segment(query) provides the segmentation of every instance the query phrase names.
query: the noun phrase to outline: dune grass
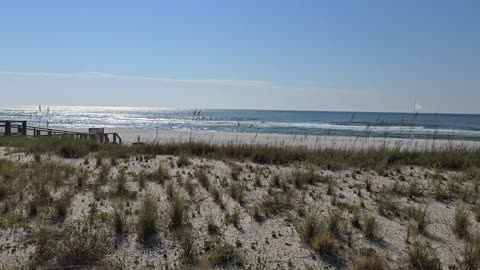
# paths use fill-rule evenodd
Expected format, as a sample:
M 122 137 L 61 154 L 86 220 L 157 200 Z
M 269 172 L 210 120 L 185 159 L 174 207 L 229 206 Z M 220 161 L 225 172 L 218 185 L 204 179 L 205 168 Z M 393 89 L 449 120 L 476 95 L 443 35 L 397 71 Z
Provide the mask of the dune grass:
M 230 244 L 224 242 L 222 243 L 217 243 L 217 244 L 209 256 L 209 260 L 214 266 L 225 267 L 230 265 L 241 267 L 246 263 L 245 259 L 243 255 L 237 248 Z
M 205 157 L 219 159 L 249 160 L 261 164 L 273 164 L 284 165 L 299 162 L 305 162 L 331 169 L 339 169 L 349 167 L 367 168 L 379 171 L 388 166 L 405 165 L 420 166 L 452 170 L 466 170 L 470 168 L 478 168 L 480 161 L 480 149 L 452 145 L 441 147 L 410 150 L 404 150 L 400 146 L 393 148 L 381 147 L 361 149 L 348 148 L 331 148 L 312 150 L 290 147 L 277 147 L 258 145 L 242 145 L 238 144 L 216 145 L 200 142 L 194 142 L 178 143 L 172 142 L 160 144 L 127 145 L 100 144 L 90 141 L 76 140 L 65 138 L 46 138 L 2 137 L 0 141 L 0 146 L 13 147 L 31 153 L 54 153 L 66 158 L 81 157 L 92 152 L 96 152 L 101 155 L 113 158 L 124 158 L 134 155 L 175 155 L 180 157 L 177 165 L 184 166 L 188 164 L 188 156 Z
M 437 256 L 429 241 L 424 240 L 417 240 L 409 247 L 408 254 L 408 259 L 409 265 L 411 269 L 424 270 L 437 270 L 442 269 L 440 261 Z
M 456 208 L 454 217 L 454 221 L 452 227 L 453 232 L 454 232 L 457 237 L 462 238 L 466 237 L 468 235 L 471 224 L 469 219 L 469 215 L 467 209 L 462 206 L 460 206 Z
M 193 266 L 206 260 L 213 266 L 239 268 L 247 263 L 248 249 L 260 251 L 261 245 L 227 237 L 229 233 L 236 234 L 274 224 L 279 220 L 294 226 L 305 248 L 310 249 L 313 259 L 356 269 L 385 269 L 384 252 L 363 254 L 351 248 L 357 238 L 365 245 L 376 245 L 389 238 L 385 219 L 414 227 L 415 237 L 425 237 L 435 232 L 421 199 L 447 198 L 440 193 L 450 192 L 445 204 L 461 203 L 452 220 L 451 229 L 466 246 L 457 263 L 463 267 L 478 267 L 479 242 L 472 236 L 480 211 L 471 191 L 478 192 L 477 180 L 480 175 L 479 165 L 469 160 L 478 161 L 478 151 L 473 149 L 453 148 L 408 151 L 381 148 L 360 150 L 333 149 L 314 150 L 237 145 L 217 146 L 200 143 L 164 144 L 130 146 L 124 145 L 102 145 L 89 142 L 49 138 L 0 138 L 0 144 L 19 148 L 8 148 L 5 159 L 0 159 L 0 229 L 30 229 L 35 226 L 47 226 L 51 231 L 45 230 L 31 238 L 36 248 L 31 258 L 33 267 L 68 267 L 72 263 L 86 263 L 90 268 L 102 267 L 108 254 L 131 239 L 140 242 L 139 248 L 147 250 L 175 239 L 174 245 L 179 251 L 180 265 Z M 430 242 L 415 240 L 407 242 L 404 257 L 409 269 L 438 269 L 440 263 Z M 77 204 L 85 205 L 85 219 L 80 227 L 70 227 L 75 221 Z M 266 239 L 265 244 L 275 243 L 283 238 L 278 231 L 272 233 L 272 239 Z M 24 151 L 29 154 L 24 160 L 7 154 Z M 401 202 L 409 197 L 420 200 L 407 206 Z M 79 230 L 84 231 L 89 240 L 81 243 Z M 216 239 L 217 247 L 206 249 L 207 243 Z M 206 218 L 205 226 L 198 228 L 198 218 Z M 79 251 L 82 257 L 76 261 L 70 257 Z M 386 169 L 381 176 L 374 176 L 379 168 Z M 357 201 L 348 201 L 349 193 L 353 193 Z M 322 202 L 320 209 L 314 208 L 315 202 Z M 97 255 L 87 250 L 99 248 Z M 258 224 L 250 223 L 248 213 Z M 448 155 L 453 155 L 454 163 L 450 163 Z M 428 174 L 430 171 L 439 172 L 437 176 Z M 406 166 L 423 166 L 427 168 L 410 168 Z M 69 244 L 65 252 L 58 250 Z M 59 239 L 65 235 L 72 239 Z M 200 234 L 206 236 L 197 241 Z M 388 177 L 384 184 L 378 183 Z M 349 170 L 331 171 L 343 168 Z
M 369 215 L 365 217 L 365 218 L 363 226 L 363 231 L 366 238 L 370 240 L 377 240 L 379 237 L 378 233 L 379 229 L 379 225 L 374 215 Z
M 382 256 L 374 252 L 370 252 L 360 257 L 354 264 L 352 268 L 352 270 L 385 270 L 389 269 L 386 261 Z
M 89 269 L 104 266 L 106 257 L 111 251 L 111 244 L 105 231 L 91 226 L 85 223 L 75 223 L 58 230 L 50 229 L 43 227 L 39 228 L 36 234 L 35 240 L 37 244 L 35 252 L 31 258 L 29 263 L 32 269 L 36 269 L 40 268 L 45 269 Z
M 138 238 L 140 242 L 147 243 L 158 233 L 159 219 L 156 202 L 152 197 L 148 196 L 143 200 L 139 214 L 137 224 L 137 232 Z

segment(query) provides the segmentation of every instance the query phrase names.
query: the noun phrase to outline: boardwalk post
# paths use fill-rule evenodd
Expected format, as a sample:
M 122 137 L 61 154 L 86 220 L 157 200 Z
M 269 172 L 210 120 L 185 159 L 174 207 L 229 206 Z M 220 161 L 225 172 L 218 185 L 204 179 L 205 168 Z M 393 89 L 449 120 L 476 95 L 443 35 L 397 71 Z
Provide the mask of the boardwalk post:
M 5 124 L 5 134 L 6 136 L 11 135 L 11 123 L 10 121 L 6 121 Z
M 21 132 L 23 136 L 26 136 L 27 134 L 27 121 L 22 121 L 22 132 Z

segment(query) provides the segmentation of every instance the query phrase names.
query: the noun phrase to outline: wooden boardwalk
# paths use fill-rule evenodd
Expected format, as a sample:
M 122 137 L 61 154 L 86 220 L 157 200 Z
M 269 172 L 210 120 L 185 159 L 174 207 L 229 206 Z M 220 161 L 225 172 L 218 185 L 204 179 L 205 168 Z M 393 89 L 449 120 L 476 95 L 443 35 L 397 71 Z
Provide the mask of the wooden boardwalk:
M 108 143 L 121 144 L 122 140 L 120 136 L 116 133 L 107 133 L 103 132 L 103 129 L 93 128 L 88 131 L 90 132 L 80 132 L 47 128 L 31 126 L 27 125 L 27 121 L 4 120 L 0 120 L 0 136 L 20 136 L 43 137 L 47 136 L 60 137 L 68 137 L 76 139 L 89 140 L 95 140 L 101 143 Z

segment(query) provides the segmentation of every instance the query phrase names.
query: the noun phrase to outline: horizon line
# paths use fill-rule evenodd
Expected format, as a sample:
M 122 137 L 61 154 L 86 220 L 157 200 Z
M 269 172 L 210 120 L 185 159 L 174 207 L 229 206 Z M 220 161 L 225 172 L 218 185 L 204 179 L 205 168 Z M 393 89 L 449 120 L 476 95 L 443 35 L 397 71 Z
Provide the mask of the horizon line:
M 119 106 L 111 105 L 71 105 L 41 104 L 16 104 L 18 105 L 10 104 L 0 104 L 0 108 L 4 107 L 31 106 L 37 109 L 39 105 L 43 107 L 83 107 L 106 108 L 128 108 L 132 109 L 136 108 L 141 109 L 173 110 L 204 110 L 202 111 L 211 110 L 224 110 L 239 111 L 243 110 L 250 111 L 279 111 L 302 112 L 312 112 L 343 113 L 381 113 L 404 114 L 415 114 L 411 111 L 374 111 L 362 110 L 358 111 L 350 110 L 330 110 L 308 109 L 276 109 L 244 108 L 221 108 L 183 107 L 168 107 L 146 106 L 127 106 L 123 105 Z M 480 113 L 451 112 L 420 112 L 422 111 L 414 113 L 425 114 L 441 114 L 464 115 L 480 115 Z

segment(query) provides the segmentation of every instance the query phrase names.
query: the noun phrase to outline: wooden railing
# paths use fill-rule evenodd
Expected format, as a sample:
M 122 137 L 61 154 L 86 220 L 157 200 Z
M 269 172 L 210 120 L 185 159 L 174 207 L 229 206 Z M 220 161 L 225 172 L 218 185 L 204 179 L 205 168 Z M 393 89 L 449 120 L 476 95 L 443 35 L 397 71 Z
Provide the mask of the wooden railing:
M 20 121 L 0 120 L 0 136 L 13 136 L 17 135 L 24 136 L 41 137 L 45 136 L 64 137 L 68 137 L 76 139 L 91 140 L 95 140 L 102 143 L 108 143 L 121 144 L 122 140 L 120 136 L 116 133 L 96 133 L 80 132 L 47 128 L 30 126 L 27 125 L 27 121 Z M 3 127 L 3 131 L 1 130 Z

